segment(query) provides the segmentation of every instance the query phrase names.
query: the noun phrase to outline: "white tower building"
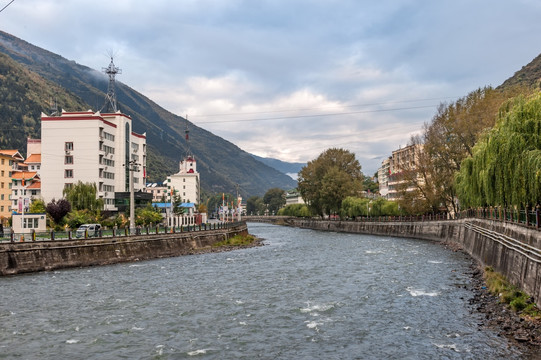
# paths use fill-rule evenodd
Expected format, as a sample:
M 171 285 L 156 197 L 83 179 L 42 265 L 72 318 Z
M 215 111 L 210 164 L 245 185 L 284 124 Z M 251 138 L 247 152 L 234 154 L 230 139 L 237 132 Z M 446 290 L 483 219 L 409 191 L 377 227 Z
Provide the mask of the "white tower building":
M 196 159 L 192 156 L 186 156 L 179 164 L 179 172 L 167 177 L 167 183 L 169 194 L 169 201 L 172 194 L 175 194 L 180 196 L 183 202 L 191 202 L 197 204 L 200 202 L 200 176 L 196 168 Z

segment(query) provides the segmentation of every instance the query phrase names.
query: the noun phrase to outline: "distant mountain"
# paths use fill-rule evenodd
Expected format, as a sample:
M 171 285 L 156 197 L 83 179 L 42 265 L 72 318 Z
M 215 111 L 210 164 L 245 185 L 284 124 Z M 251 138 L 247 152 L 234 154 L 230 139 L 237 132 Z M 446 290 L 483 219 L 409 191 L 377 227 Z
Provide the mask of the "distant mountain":
M 503 84 L 498 87 L 502 88 L 506 88 L 518 85 L 522 86 L 526 86 L 538 89 L 541 84 L 541 54 L 524 66 L 511 77 L 502 83 Z
M 300 171 L 302 167 L 306 166 L 306 163 L 289 162 L 285 162 L 277 159 L 260 157 L 252 154 L 255 159 L 281 172 L 282 173 L 290 175 L 291 174 L 296 174 Z
M 188 150 L 184 133 L 187 122 L 190 130 L 190 149 L 198 162 L 198 170 L 201 174 L 202 189 L 209 192 L 226 192 L 235 193 L 237 184 L 242 196 L 263 195 L 269 188 L 278 187 L 284 189 L 295 187 L 297 183 L 285 174 L 259 161 L 233 144 L 189 122 L 185 119 L 169 112 L 127 85 L 117 81 L 115 89 L 120 110 L 132 118 L 134 131 L 147 134 L 147 172 L 150 182 L 163 181 L 167 175 L 178 172 L 178 163 Z M 13 125 L 5 128 L 17 129 L 15 133 L 4 133 L 0 139 L 2 148 L 10 147 L 25 151 L 26 146 L 22 146 L 21 142 L 29 136 L 39 136 L 40 127 L 39 114 L 42 110 L 47 113 L 51 98 L 56 97 L 60 107 L 70 111 L 75 111 L 92 109 L 97 112 L 103 105 L 109 80 L 102 73 L 35 46 L 4 32 L 0 31 L 0 54 L 5 54 L 15 61 L 8 61 L 5 56 L 0 57 L 6 73 L 12 75 L 11 69 L 17 68 L 20 75 L 12 76 L 8 86 L 5 77 L 0 76 L 0 92 L 5 92 L 3 100 L 0 104 L 0 114 L 3 126 L 7 122 Z M 32 79 L 38 79 L 43 83 L 38 89 L 33 85 Z M 21 94 L 16 99 L 10 93 L 15 87 Z M 22 110 L 15 112 L 18 105 Z M 16 66 L 15 62 L 25 67 Z

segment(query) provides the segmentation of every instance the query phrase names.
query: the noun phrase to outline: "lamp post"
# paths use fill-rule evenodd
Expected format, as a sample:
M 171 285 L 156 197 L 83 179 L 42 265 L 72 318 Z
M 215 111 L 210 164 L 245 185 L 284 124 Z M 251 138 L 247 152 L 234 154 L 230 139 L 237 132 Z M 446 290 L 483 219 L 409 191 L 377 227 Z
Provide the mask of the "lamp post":
M 139 164 L 134 160 L 133 160 L 129 162 L 129 177 L 130 199 L 130 235 L 132 231 L 132 229 L 135 229 L 135 214 L 134 193 L 134 189 L 133 172 L 135 171 L 139 171 L 138 168 Z

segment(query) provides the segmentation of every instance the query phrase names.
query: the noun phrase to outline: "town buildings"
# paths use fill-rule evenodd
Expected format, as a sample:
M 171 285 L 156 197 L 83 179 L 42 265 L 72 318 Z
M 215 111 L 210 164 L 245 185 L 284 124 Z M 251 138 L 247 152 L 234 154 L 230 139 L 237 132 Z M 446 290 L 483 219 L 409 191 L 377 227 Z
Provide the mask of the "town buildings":
M 7 220 L 11 217 L 12 205 L 12 173 L 18 170 L 18 164 L 22 163 L 24 160 L 23 156 L 16 150 L 0 150 L 0 223 L 3 225 L 7 225 Z
M 152 194 L 152 202 L 154 203 L 161 202 L 165 202 L 166 199 L 168 199 L 169 195 L 167 184 L 167 181 L 163 182 L 155 183 L 147 183 L 146 186 L 145 191 L 148 193 Z
M 382 161 L 382 165 L 381 166 L 378 170 L 378 176 L 377 178 L 379 186 L 379 192 L 382 197 L 386 198 L 388 197 L 389 189 L 389 185 L 388 185 L 391 172 L 390 166 L 391 164 L 391 157 L 388 157 Z
M 393 151 L 391 157 L 382 161 L 382 165 L 378 170 L 378 179 L 380 190 L 380 194 L 390 200 L 397 200 L 401 197 L 400 193 L 403 191 L 413 191 L 414 189 L 405 176 L 409 172 L 415 171 L 418 165 L 420 153 L 424 150 L 422 144 L 414 144 Z
M 136 192 L 143 190 L 146 182 L 146 135 L 133 132 L 132 118 L 118 111 L 114 113 L 103 113 L 90 111 L 82 112 L 63 112 L 58 116 L 41 115 L 41 163 L 42 195 L 45 202 L 62 198 L 64 188 L 72 186 L 79 181 L 86 183 L 95 183 L 97 187 L 98 197 L 104 200 L 104 210 L 118 211 L 118 204 L 123 204 L 130 189 L 130 171 L 133 176 L 133 187 Z

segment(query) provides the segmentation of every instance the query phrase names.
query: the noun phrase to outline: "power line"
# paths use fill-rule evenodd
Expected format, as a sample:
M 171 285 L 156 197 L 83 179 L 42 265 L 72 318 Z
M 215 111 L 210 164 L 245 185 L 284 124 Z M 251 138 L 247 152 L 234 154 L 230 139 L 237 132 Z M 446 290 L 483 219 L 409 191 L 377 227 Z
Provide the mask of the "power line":
M 319 110 L 337 108 L 348 108 L 357 107 L 376 106 L 393 104 L 418 102 L 435 100 L 454 99 L 458 97 L 452 97 L 448 96 L 450 97 L 436 98 L 417 99 L 407 100 L 391 101 L 387 102 L 375 103 L 360 104 L 337 106 L 329 106 L 309 108 L 304 108 L 290 109 L 267 111 L 244 112 L 232 113 L 203 114 L 201 115 L 190 115 L 193 117 L 205 117 L 226 116 L 245 115 L 249 115 L 271 113 L 276 113 L 294 111 L 302 111 Z
M 280 120 L 300 118 L 322 117 L 333 116 L 338 116 L 358 114 L 369 113 L 386 112 L 408 110 L 428 108 L 432 108 L 437 105 L 425 105 L 427 106 L 409 107 L 388 109 L 368 110 L 349 112 L 339 113 L 317 114 L 308 115 L 286 116 L 281 117 L 261 118 L 245 119 L 227 120 L 205 121 L 200 121 L 196 123 L 198 124 L 226 123 L 239 122 L 267 121 L 276 120 Z
M 0 8 L 0 12 L 1 12 L 5 9 L 16 0 L 11 0 L 10 2 L 1 9 Z

